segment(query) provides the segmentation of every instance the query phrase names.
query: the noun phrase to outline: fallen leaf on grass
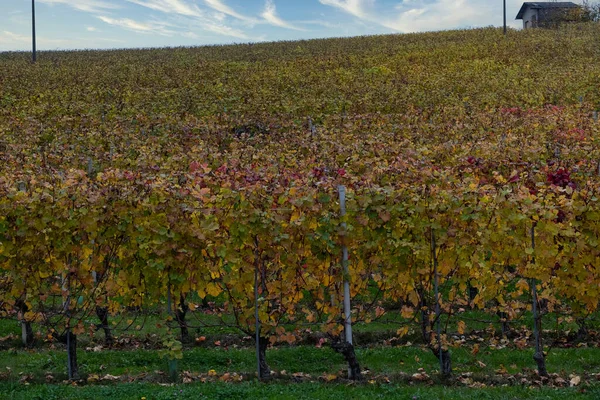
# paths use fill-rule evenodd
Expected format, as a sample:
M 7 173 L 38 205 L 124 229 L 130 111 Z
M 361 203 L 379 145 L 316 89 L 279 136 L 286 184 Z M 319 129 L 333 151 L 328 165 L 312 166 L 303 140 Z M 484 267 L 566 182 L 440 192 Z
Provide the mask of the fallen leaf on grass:
M 337 375 L 333 374 L 324 374 L 324 375 L 320 377 L 327 382 L 330 382 L 336 380 L 338 378 Z
M 309 374 L 304 373 L 300 372 L 296 372 L 298 373 L 294 373 L 291 375 L 295 378 L 307 378 L 307 379 L 311 378 L 311 375 Z
M 425 381 L 430 379 L 429 375 L 426 372 L 422 371 L 412 375 L 412 378 L 417 381 Z
M 469 386 L 473 384 L 473 379 L 469 377 L 459 377 L 458 381 L 465 385 Z
M 507 374 L 508 372 L 506 368 L 505 368 L 503 364 L 500 364 L 500 367 L 494 371 L 498 374 Z
M 573 387 L 579 385 L 581 381 L 581 377 L 576 375 L 570 375 L 570 386 Z
M 556 385 L 561 386 L 561 387 L 566 385 L 566 380 L 559 376 L 560 377 L 556 377 L 555 380 L 554 379 Z
M 474 382 L 468 387 L 475 388 L 484 388 L 488 386 L 485 383 L 481 382 Z
M 189 371 L 184 371 L 182 374 L 182 382 L 185 384 L 192 383 L 194 380 L 194 378 L 191 372 Z

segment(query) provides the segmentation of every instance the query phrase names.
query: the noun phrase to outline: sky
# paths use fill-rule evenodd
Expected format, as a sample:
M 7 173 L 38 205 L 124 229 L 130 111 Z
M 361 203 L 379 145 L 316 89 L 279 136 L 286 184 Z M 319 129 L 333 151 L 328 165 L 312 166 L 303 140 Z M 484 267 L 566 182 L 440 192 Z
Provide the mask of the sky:
M 204 45 L 305 39 L 393 33 L 402 33 L 496 26 L 502 26 L 502 0 L 35 0 L 36 14 L 37 46 L 39 50 L 74 49 L 100 49 Z M 31 49 L 31 0 L 0 0 L 0 51 L 27 50 Z M 520 28 L 522 23 L 514 19 L 522 4 L 522 0 L 506 0 L 509 27 Z

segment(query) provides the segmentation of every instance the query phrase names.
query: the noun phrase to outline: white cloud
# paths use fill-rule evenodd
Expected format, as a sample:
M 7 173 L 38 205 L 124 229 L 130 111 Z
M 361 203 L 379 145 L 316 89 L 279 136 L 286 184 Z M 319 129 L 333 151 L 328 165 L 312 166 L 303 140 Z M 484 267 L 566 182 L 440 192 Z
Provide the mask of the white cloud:
M 5 30 L 5 31 L 0 32 L 0 44 L 6 44 L 13 45 L 26 43 L 31 45 L 32 39 L 30 35 L 26 35 L 20 34 Z M 55 45 L 68 44 L 71 40 L 61 39 L 55 39 L 49 38 L 42 36 L 36 35 L 36 43 L 42 45 Z
M 75 9 L 82 11 L 95 13 L 113 9 L 121 8 L 113 3 L 101 0 L 36 0 L 40 3 L 43 3 L 52 5 L 57 4 L 62 4 L 67 5 Z
M 266 0 L 264 11 L 261 15 L 264 19 L 266 21 L 270 24 L 276 26 L 288 29 L 299 30 L 303 30 L 296 27 L 288 22 L 284 21 L 278 16 L 276 11 L 276 7 L 273 0 Z
M 402 32 L 414 32 L 495 25 L 502 25 L 502 0 L 274 0 L 35 0 L 42 5 L 41 10 L 53 5 L 66 18 L 70 19 L 69 26 L 59 25 L 50 20 L 43 32 L 60 39 L 38 37 L 38 42 L 46 44 L 46 48 L 100 46 L 105 39 L 95 37 L 123 29 L 144 34 L 148 39 L 137 38 L 135 43 L 188 44 L 192 41 L 200 43 L 227 43 L 233 41 L 250 41 L 273 40 L 280 38 L 309 38 L 317 36 L 348 36 L 373 33 Z M 0 49 L 29 48 L 31 43 L 26 27 L 30 25 L 29 9 L 24 6 L 15 11 L 7 10 L 0 18 Z M 511 27 L 521 27 L 521 22 L 514 19 L 524 0 L 506 0 L 508 8 L 508 22 Z M 73 10 L 91 13 L 101 22 L 79 21 Z M 152 35 L 170 36 L 174 39 L 153 41 Z M 283 4 L 302 9 L 296 14 L 288 8 L 283 12 Z M 77 37 L 77 32 L 88 32 L 86 40 Z M 131 39 L 118 37 L 116 32 L 114 37 L 129 43 Z M 25 3 L 29 0 L 14 0 L 15 3 Z
M 242 31 L 223 24 L 206 24 L 202 27 L 206 30 L 220 35 L 233 37 L 250 41 L 254 39 Z
M 213 18 L 218 21 L 221 22 L 225 21 L 225 20 L 227 17 L 227 15 L 220 12 L 214 12 L 212 15 Z
M 489 4 L 483 5 L 465 0 L 439 0 L 434 2 L 419 0 L 414 0 L 404 3 L 398 7 L 400 12 L 396 17 L 381 19 L 380 24 L 391 29 L 401 32 L 411 32 L 449 29 L 467 25 L 480 25 L 491 13 L 493 6 Z
M 331 22 L 324 20 L 299 20 L 301 21 L 296 21 L 297 24 L 308 25 L 318 25 L 326 28 L 333 29 L 338 29 L 342 27 L 341 23 L 337 22 Z
M 21 43 L 32 41 L 31 40 L 31 36 L 24 35 L 18 34 L 8 31 L 3 31 L 1 32 L 0 33 L 0 43 L 22 42 Z
M 168 34 L 176 33 L 188 38 L 196 39 L 193 35 L 199 36 L 191 28 L 199 28 L 203 30 L 225 36 L 233 37 L 246 40 L 252 40 L 247 34 L 239 29 L 233 28 L 223 23 L 223 18 L 208 15 L 207 12 L 196 5 L 183 0 L 126 0 L 132 3 L 167 14 L 171 14 L 175 18 L 179 18 L 178 27 L 183 23 L 191 26 L 187 32 L 174 32 L 169 29 Z M 129 21 L 122 21 L 125 28 L 132 29 L 127 27 L 130 25 Z
M 136 32 L 140 33 L 153 34 L 157 34 L 165 36 L 171 36 L 176 32 L 172 30 L 167 28 L 168 24 L 160 22 L 140 22 L 127 18 L 112 18 L 105 16 L 98 16 L 99 19 L 108 24 Z
M 253 23 L 257 22 L 255 18 L 249 17 L 239 13 L 234 10 L 229 6 L 225 4 L 222 0 L 203 0 L 207 5 L 213 9 L 221 13 L 235 18 L 244 21 L 248 22 Z
M 201 37 L 197 34 L 193 32 L 183 32 L 181 35 L 184 37 L 196 40 L 199 40 Z
M 368 5 L 373 4 L 375 0 L 318 0 L 321 4 L 338 8 L 352 15 L 361 19 L 369 19 L 369 15 L 366 9 Z
M 5 30 L 6 31 L 0 31 L 0 51 L 17 51 L 25 49 L 29 50 L 31 47 L 31 36 L 17 33 Z M 37 35 L 36 42 L 40 50 L 46 49 L 71 48 L 90 48 L 95 46 L 88 40 L 61 39 L 51 38 L 44 36 Z M 94 38 L 92 42 L 125 43 L 124 41 L 115 39 L 103 38 Z
M 376 0 L 318 0 L 321 4 L 339 9 L 355 17 L 364 22 L 378 25 L 397 32 L 415 32 L 495 25 L 500 25 L 502 21 L 502 5 L 500 1 L 496 2 L 475 0 L 404 0 L 396 4 L 392 10 L 382 11 L 383 4 L 378 7 Z M 515 15 L 521 4 L 521 0 L 508 0 L 508 21 L 510 26 L 518 26 L 514 21 L 513 10 Z
M 189 4 L 185 1 L 179 0 L 126 0 L 132 3 L 158 11 L 169 14 L 176 14 L 191 17 L 202 17 L 205 15 L 200 8 L 196 5 Z

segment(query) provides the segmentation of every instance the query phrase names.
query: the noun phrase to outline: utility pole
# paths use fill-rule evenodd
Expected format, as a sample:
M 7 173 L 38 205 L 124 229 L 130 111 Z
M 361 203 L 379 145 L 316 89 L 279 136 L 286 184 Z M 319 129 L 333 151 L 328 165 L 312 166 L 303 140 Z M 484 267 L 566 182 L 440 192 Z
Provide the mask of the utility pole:
M 35 0 L 32 0 L 32 62 L 35 63 L 37 59 L 36 54 L 36 39 L 35 8 Z
M 507 15 L 506 4 L 506 0 L 503 0 L 503 19 L 504 35 L 508 34 L 507 33 Z

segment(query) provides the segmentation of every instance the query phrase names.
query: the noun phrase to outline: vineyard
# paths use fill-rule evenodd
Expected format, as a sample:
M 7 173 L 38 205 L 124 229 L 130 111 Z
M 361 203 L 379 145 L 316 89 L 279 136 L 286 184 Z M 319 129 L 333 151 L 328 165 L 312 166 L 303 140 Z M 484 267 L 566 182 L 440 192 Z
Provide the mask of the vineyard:
M 561 386 L 578 385 L 545 364 L 550 348 L 598 345 L 600 284 L 600 26 L 583 24 L 548 30 L 510 32 L 506 37 L 497 29 L 212 47 L 108 51 L 44 52 L 33 66 L 22 53 L 0 53 L 0 318 L 14 327 L 21 347 L 58 347 L 68 353 L 65 375 L 79 381 L 78 342 L 116 346 L 120 338 L 145 329 L 148 320 L 161 335 L 156 358 L 166 358 L 173 379 L 181 379 L 177 364 L 191 347 L 205 345 L 205 331 L 222 326 L 244 338 L 245 346 L 256 347 L 259 379 L 277 375 L 269 367 L 270 349 L 309 343 L 334 349 L 348 363 L 347 380 L 370 379 L 352 342 L 351 326 L 387 326 L 393 333 L 384 346 L 423 346 L 438 360 L 426 368 L 454 380 L 452 353 L 466 347 L 475 357 L 480 346 L 534 351 L 531 365 L 541 382 Z

